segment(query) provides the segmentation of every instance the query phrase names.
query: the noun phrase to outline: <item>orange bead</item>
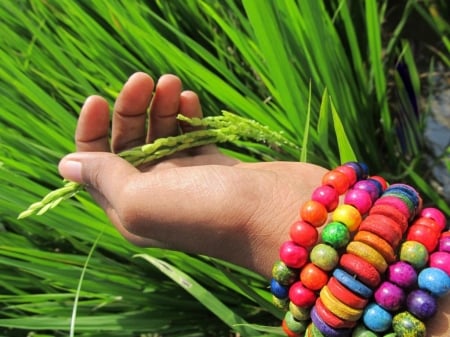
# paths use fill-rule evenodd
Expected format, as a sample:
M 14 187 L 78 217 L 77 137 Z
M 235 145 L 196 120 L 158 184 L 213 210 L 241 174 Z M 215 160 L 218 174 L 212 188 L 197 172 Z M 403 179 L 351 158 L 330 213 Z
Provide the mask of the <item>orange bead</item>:
M 315 227 L 319 227 L 323 225 L 326 221 L 328 217 L 328 213 L 325 206 L 316 201 L 310 200 L 303 204 L 300 210 L 300 218 Z
M 322 180 L 322 184 L 331 186 L 336 189 L 336 190 L 340 196 L 341 195 L 345 193 L 349 188 L 350 187 L 350 183 L 349 179 L 346 174 L 343 173 L 335 170 L 333 170 L 328 172 L 323 176 Z
M 356 172 L 352 167 L 344 165 L 343 165 L 336 167 L 334 170 L 338 171 L 345 174 L 349 180 L 349 182 L 350 186 L 351 186 L 356 183 L 358 177 Z
M 308 263 L 308 264 L 304 266 L 300 274 L 300 280 L 304 286 L 312 290 L 319 290 L 324 287 L 327 283 L 329 278 L 327 273 L 317 266 L 312 263 Z

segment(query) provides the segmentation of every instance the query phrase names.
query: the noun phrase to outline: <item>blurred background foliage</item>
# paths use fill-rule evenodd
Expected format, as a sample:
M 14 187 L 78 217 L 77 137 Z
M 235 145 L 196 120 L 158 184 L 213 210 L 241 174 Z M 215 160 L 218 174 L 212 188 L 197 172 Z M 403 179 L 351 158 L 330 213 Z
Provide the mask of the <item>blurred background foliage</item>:
M 448 70 L 450 66 L 450 6 L 446 0 L 434 1 L 339 0 L 299 1 L 239 0 L 135 1 L 104 0 L 88 1 L 17 0 L 0 2 L 0 84 L 0 227 L 0 336 L 57 336 L 71 334 L 82 336 L 229 336 L 231 330 L 242 335 L 275 334 L 279 331 L 260 327 L 277 324 L 279 313 L 272 308 L 265 280 L 247 270 L 205 257 L 162 250 L 137 248 L 124 241 L 107 223 L 107 219 L 86 193 L 66 202 L 44 216 L 18 221 L 16 216 L 30 204 L 62 184 L 56 168 L 59 158 L 74 149 L 73 136 L 77 115 L 86 96 L 96 93 L 105 96 L 112 104 L 126 78 L 135 71 L 144 71 L 156 78 L 164 73 L 175 73 L 183 79 L 185 88 L 199 92 L 206 115 L 215 115 L 226 110 L 257 121 L 285 135 L 300 146 L 302 159 L 331 168 L 351 155 L 369 164 L 372 174 L 382 174 L 391 181 L 401 180 L 415 184 L 423 195 L 425 202 L 437 205 L 449 216 L 450 212 L 441 177 L 435 177 L 433 168 L 442 164 L 448 181 L 450 167 L 448 142 L 438 153 L 432 151 L 424 135 L 429 117 L 437 113 L 445 127 L 449 112 L 432 111 L 430 102 L 438 95 L 436 82 L 448 89 Z M 223 146 L 222 151 L 243 160 L 300 160 L 300 154 L 281 153 L 257 143 L 243 142 L 237 146 Z M 75 328 L 72 319 L 75 296 L 77 312 Z M 344 138 L 352 148 L 342 146 Z M 84 278 L 80 288 L 80 276 L 84 271 Z

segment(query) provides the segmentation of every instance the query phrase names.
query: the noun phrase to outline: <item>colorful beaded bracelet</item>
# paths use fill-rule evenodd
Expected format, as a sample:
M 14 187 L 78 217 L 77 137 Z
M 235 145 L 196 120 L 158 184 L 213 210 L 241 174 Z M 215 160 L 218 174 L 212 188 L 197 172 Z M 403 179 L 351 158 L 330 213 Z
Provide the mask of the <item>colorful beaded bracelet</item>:
M 404 184 L 394 184 L 388 187 L 381 177 L 371 177 L 367 180 L 368 172 L 366 165 L 352 162 L 342 165 L 326 174 L 320 187 L 315 190 L 310 200 L 301 207 L 299 220 L 292 225 L 290 232 L 291 240 L 284 243 L 280 251 L 280 261 L 275 262 L 271 287 L 275 305 L 288 309 L 282 323 L 283 331 L 290 337 L 307 336 L 344 337 L 353 333 L 387 332 L 387 336 L 407 337 L 401 330 L 409 324 L 418 324 L 417 337 L 425 330 L 419 307 L 417 303 L 425 297 L 432 307 L 433 302 L 430 298 L 444 294 L 450 289 L 450 232 L 440 233 L 446 228 L 445 217 L 439 210 L 432 208 L 422 209 L 422 200 L 414 189 Z M 403 263 L 402 275 L 410 273 L 413 280 L 419 280 L 415 269 L 422 268 L 429 259 L 429 264 L 421 278 L 427 279 L 440 276 L 438 284 L 446 284 L 440 287 L 431 281 L 422 281 L 417 290 L 406 296 L 400 286 L 402 281 L 389 282 L 399 264 Z M 377 323 L 371 317 L 381 309 L 387 318 L 383 323 Z M 318 228 L 325 224 L 329 213 L 333 211 L 332 221 L 325 226 L 319 239 Z M 407 297 L 411 304 L 407 311 L 398 312 Z M 398 296 L 381 295 L 387 291 L 398 291 Z M 414 257 L 417 252 L 425 252 L 426 258 Z M 338 207 L 339 196 L 344 194 L 344 203 Z M 406 232 L 406 241 L 401 243 Z M 396 262 L 398 253 L 401 261 Z M 404 287 L 409 282 L 404 280 Z M 384 280 L 387 271 L 388 278 Z

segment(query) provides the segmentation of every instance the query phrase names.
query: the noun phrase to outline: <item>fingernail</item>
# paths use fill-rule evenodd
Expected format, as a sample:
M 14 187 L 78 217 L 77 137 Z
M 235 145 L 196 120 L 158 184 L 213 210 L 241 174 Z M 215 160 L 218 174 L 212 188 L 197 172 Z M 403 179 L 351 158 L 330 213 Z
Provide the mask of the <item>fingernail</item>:
M 82 175 L 82 166 L 81 162 L 72 160 L 64 159 L 60 162 L 59 169 L 60 173 L 65 179 L 76 182 L 81 183 L 83 182 Z

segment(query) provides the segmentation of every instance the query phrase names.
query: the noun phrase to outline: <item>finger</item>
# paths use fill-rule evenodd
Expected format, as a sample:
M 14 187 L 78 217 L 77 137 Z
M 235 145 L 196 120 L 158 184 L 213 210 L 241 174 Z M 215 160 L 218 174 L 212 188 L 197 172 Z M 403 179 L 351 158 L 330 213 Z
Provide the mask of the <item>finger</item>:
M 145 142 L 147 113 L 150 103 L 154 86 L 153 80 L 149 75 L 139 72 L 132 75 L 125 84 L 116 101 L 114 109 L 112 128 L 112 148 L 115 153 L 119 152 L 128 148 L 143 144 Z
M 149 132 L 147 136 L 147 141 L 151 142 L 159 138 L 176 135 L 178 132 L 178 122 L 176 117 L 179 112 L 180 98 L 182 84 L 180 79 L 176 76 L 168 74 L 161 77 L 156 85 L 155 94 L 151 104 L 149 124 Z
M 75 135 L 76 150 L 82 152 L 84 151 L 89 152 L 109 152 L 109 146 L 108 138 L 109 134 L 109 113 L 108 102 L 103 98 L 99 96 L 89 96 L 82 107 L 78 120 Z
M 195 92 L 191 91 L 183 91 L 180 96 L 180 107 L 179 112 L 183 115 L 190 118 L 202 118 L 203 116 L 202 110 L 199 98 Z M 188 152 L 193 155 L 200 155 L 218 154 L 219 152 L 218 148 L 214 145 L 206 145 Z M 185 122 L 180 122 L 179 124 L 183 133 L 188 133 L 200 129 L 200 127 L 194 127 L 189 124 Z

